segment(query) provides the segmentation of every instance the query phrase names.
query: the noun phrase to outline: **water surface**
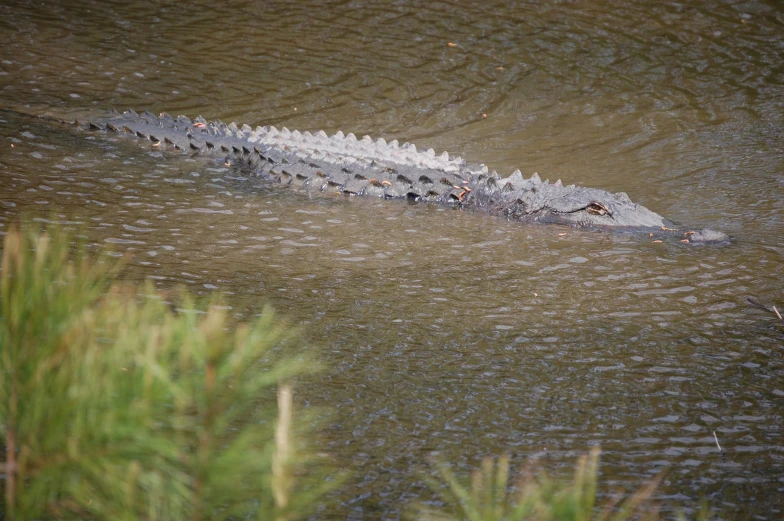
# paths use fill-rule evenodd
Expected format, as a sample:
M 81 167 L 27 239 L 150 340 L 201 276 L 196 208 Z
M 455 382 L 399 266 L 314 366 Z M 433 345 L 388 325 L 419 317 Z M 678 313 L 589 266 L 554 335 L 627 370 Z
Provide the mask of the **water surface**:
M 574 458 L 599 443 L 603 450 L 602 481 L 629 489 L 666 470 L 660 494 L 667 504 L 693 509 L 702 497 L 733 515 L 779 520 L 784 496 L 784 329 L 774 315 L 747 305 L 747 295 L 782 309 L 784 166 L 784 11 L 776 2 L 612 3 L 591 1 L 518 6 L 440 2 L 232 2 L 224 3 L 64 2 L 8 2 L 1 7 L 0 107 L 75 119 L 110 107 L 146 109 L 310 130 L 353 131 L 450 151 L 509 175 L 512 170 L 620 192 L 685 226 L 718 228 L 736 237 L 734 245 L 722 248 L 653 243 L 644 236 L 512 223 L 475 213 L 400 202 L 317 197 L 259 183 L 219 164 L 177 156 L 0 111 L 0 223 L 4 228 L 23 213 L 65 218 L 84 229 L 94 247 L 135 253 L 127 277 L 152 280 L 163 289 L 182 284 L 197 292 L 224 291 L 239 318 L 253 316 L 266 301 L 303 327 L 306 341 L 319 349 L 329 368 L 313 385 L 296 390 L 300 407 L 327 406 L 335 410 L 319 442 L 338 466 L 354 472 L 326 519 L 398 519 L 413 500 L 431 498 L 417 478 L 428 457 L 437 456 L 468 472 L 483 456 L 511 452 L 516 464 L 536 455 L 555 473 L 571 471 Z M 714 431 L 726 453 L 717 452 Z

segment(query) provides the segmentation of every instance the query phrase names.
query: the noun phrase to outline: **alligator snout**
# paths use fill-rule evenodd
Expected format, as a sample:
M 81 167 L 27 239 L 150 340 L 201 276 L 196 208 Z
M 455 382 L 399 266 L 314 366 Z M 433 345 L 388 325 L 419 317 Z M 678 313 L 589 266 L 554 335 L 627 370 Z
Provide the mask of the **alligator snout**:
M 709 229 L 703 229 L 696 231 L 687 233 L 687 236 L 690 243 L 724 245 L 731 243 L 731 237 L 723 232 Z

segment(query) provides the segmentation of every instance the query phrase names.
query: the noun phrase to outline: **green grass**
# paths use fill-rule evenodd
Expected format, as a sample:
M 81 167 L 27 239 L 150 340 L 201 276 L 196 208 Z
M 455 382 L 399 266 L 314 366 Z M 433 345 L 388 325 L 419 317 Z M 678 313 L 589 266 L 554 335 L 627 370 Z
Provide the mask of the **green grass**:
M 631 495 L 619 493 L 600 507 L 596 504 L 600 449 L 595 448 L 589 454 L 578 459 L 573 479 L 569 482 L 554 481 L 542 470 L 528 469 L 515 484 L 510 483 L 509 456 L 503 456 L 496 461 L 489 457 L 483 459 L 480 469 L 474 472 L 470 483 L 462 483 L 445 464 L 438 462 L 435 466 L 440 478 L 424 477 L 431 488 L 440 494 L 446 505 L 442 508 L 420 505 L 414 514 L 417 519 L 433 521 L 459 520 L 472 521 L 623 521 L 629 519 L 648 521 L 659 519 L 658 507 L 651 499 L 659 480 L 653 480 Z
M 265 309 L 261 317 L 249 324 L 231 325 L 224 307 L 213 304 L 198 306 L 187 296 L 177 303 L 178 313 L 150 286 L 137 287 L 111 281 L 122 266 L 106 257 L 94 262 L 54 225 L 46 230 L 27 224 L 25 233 L 13 228 L 5 235 L 0 276 L 0 419 L 3 462 L 2 505 L 5 519 L 48 519 L 145 520 L 252 519 L 289 520 L 302 517 L 329 486 L 302 448 L 301 424 L 292 421 L 290 380 L 315 368 L 314 361 L 295 353 L 297 334 Z

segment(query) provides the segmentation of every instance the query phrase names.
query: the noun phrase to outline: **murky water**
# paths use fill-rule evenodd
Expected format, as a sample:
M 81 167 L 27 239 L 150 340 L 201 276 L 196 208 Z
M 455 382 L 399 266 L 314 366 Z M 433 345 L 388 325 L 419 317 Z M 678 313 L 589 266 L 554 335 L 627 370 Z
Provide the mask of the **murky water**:
M 4 227 L 23 213 L 64 216 L 84 225 L 92 243 L 136 253 L 128 276 L 226 293 L 239 316 L 250 316 L 266 301 L 298 323 L 330 368 L 313 387 L 298 389 L 299 403 L 335 409 L 321 442 L 339 466 L 354 472 L 329 519 L 395 519 L 413 500 L 430 497 L 416 476 L 434 453 L 462 469 L 474 468 L 482 455 L 511 452 L 517 462 L 538 454 L 553 471 L 570 469 L 575 456 L 601 443 L 603 481 L 630 488 L 666 469 L 661 495 L 668 503 L 694 509 L 702 496 L 729 512 L 761 520 L 784 517 L 784 327 L 774 315 L 746 305 L 747 295 L 784 308 L 781 284 L 784 261 L 784 10 L 776 2 L 614 3 L 591 1 L 514 7 L 505 4 L 320 2 L 124 3 L 81 1 L 49 3 L 7 2 L 0 8 L 0 107 L 73 118 L 111 107 L 131 107 L 294 128 L 354 131 L 451 151 L 509 174 L 513 169 L 620 192 L 677 222 L 727 231 L 738 241 L 724 248 L 649 243 L 648 237 L 509 223 L 482 215 L 425 205 L 318 197 L 260 184 L 224 167 L 89 135 L 9 112 L 0 112 L 0 222 Z M 726 453 L 716 450 L 714 431 Z

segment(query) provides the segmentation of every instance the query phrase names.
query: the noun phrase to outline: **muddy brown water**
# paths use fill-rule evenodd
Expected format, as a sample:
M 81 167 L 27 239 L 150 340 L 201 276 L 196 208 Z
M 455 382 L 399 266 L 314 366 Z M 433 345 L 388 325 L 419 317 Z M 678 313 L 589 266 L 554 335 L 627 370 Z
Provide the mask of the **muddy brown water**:
M 0 112 L 0 230 L 23 215 L 61 216 L 84 228 L 94 246 L 134 252 L 129 277 L 152 280 L 163 289 L 182 284 L 196 292 L 223 291 L 240 317 L 253 316 L 265 301 L 299 325 L 329 368 L 311 387 L 297 388 L 299 407 L 326 406 L 334 410 L 319 441 L 336 465 L 353 473 L 332 506 L 317 517 L 336 519 L 397 519 L 414 501 L 432 499 L 418 477 L 432 455 L 452 463 L 460 473 L 475 468 L 482 456 L 510 452 L 516 465 L 535 455 L 555 474 L 570 472 L 576 456 L 599 444 L 603 449 L 602 482 L 629 489 L 666 470 L 659 495 L 668 506 L 695 509 L 702 497 L 735 517 L 772 520 L 784 518 L 784 327 L 774 315 L 747 305 L 746 296 L 784 309 L 781 281 L 784 250 L 784 7 L 773 1 L 669 3 L 584 1 L 575 3 L 347 2 L 85 2 L 5 2 L 0 9 L 0 108 L 77 118 L 112 107 L 145 109 L 309 130 L 322 129 L 406 140 L 482 162 L 506 175 L 513 170 L 620 192 L 680 224 L 721 229 L 737 239 L 724 248 L 652 243 L 644 236 L 512 223 L 474 213 L 417 204 L 309 196 L 285 188 L 265 186 L 221 166 L 81 133 L 11 112 Z

